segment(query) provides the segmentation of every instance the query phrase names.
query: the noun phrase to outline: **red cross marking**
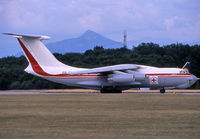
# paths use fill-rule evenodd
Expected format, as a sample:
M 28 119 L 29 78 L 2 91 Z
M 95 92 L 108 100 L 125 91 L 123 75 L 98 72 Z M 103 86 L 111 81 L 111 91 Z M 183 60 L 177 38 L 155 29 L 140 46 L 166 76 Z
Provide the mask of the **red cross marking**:
M 152 82 L 155 83 L 156 81 L 156 79 L 154 78 L 152 78 Z

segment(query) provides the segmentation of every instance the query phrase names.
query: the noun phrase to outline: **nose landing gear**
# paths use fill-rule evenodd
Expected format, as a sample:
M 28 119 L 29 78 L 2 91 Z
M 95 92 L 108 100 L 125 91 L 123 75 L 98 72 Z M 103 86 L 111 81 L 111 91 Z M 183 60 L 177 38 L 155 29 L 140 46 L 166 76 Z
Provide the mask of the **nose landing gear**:
M 161 90 L 160 88 L 160 93 L 165 93 L 165 89 L 163 87 Z

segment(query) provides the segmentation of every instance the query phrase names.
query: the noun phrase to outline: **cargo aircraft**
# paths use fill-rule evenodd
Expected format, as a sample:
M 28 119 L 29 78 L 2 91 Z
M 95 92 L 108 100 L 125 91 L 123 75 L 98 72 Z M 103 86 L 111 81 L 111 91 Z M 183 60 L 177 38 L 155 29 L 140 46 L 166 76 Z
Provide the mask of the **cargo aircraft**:
M 101 67 L 89 69 L 83 68 L 79 68 L 66 65 L 57 60 L 55 57 L 47 48 L 41 41 L 49 39 L 51 38 L 47 36 L 27 35 L 7 33 L 3 33 L 6 35 L 11 35 L 16 38 L 21 46 L 26 57 L 29 63 L 28 67 L 25 70 L 26 72 L 40 77 L 54 82 L 59 83 L 70 86 L 80 87 L 85 88 L 99 90 L 103 93 L 120 93 L 124 90 L 132 88 L 142 88 L 159 89 L 161 93 L 165 93 L 165 89 L 175 89 L 173 88 L 183 89 L 187 88 L 193 85 L 198 79 L 197 77 L 189 73 L 189 69 L 190 63 L 188 62 L 181 68 L 161 68 L 149 66 L 140 65 L 136 64 L 123 64 Z

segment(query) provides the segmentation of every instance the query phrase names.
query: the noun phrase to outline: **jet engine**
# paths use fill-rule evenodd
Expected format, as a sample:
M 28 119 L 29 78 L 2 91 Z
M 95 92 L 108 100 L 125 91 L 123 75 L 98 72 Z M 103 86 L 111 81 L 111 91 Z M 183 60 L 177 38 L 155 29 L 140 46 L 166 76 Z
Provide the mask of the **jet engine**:
M 145 79 L 145 74 L 137 73 L 134 74 L 135 81 L 144 81 Z
M 133 75 L 131 74 L 124 74 L 126 75 L 122 74 L 118 75 L 119 74 L 115 74 L 111 75 L 109 78 L 108 76 L 108 81 L 111 82 L 116 82 L 120 83 L 127 82 L 131 82 L 135 81 L 135 79 Z
M 137 73 L 133 74 L 120 72 L 115 72 L 115 74 L 113 74 L 109 75 L 108 80 L 110 82 L 114 82 L 121 83 L 125 82 L 123 83 L 127 82 L 130 82 L 141 81 L 145 80 L 145 75 L 143 74 Z

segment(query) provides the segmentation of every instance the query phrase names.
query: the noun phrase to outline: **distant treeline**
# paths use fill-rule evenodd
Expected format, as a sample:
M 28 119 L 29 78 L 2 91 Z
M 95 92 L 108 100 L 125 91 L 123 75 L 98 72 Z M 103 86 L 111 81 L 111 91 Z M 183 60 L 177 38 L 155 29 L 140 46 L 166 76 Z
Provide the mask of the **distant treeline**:
M 85 53 L 67 53 L 63 55 L 61 54 L 55 53 L 56 58 L 62 62 L 69 65 L 74 66 L 86 68 L 91 68 L 111 65 L 120 64 L 137 64 L 153 66 L 160 67 L 177 67 L 181 68 L 186 61 L 191 61 L 191 68 L 192 68 L 190 72 L 200 78 L 200 45 L 192 45 L 194 46 L 180 44 L 180 43 L 168 45 L 161 47 L 157 44 L 151 43 L 142 43 L 136 47 L 134 47 L 131 50 L 124 47 L 117 49 L 104 49 L 103 47 L 99 46 L 94 47 L 94 49 L 85 51 Z M 0 90 L 15 89 L 46 89 L 71 88 L 71 87 L 54 83 L 26 73 L 24 70 L 28 65 L 28 63 L 24 56 L 19 57 L 6 57 L 0 59 Z M 199 81 L 191 88 L 200 88 Z

